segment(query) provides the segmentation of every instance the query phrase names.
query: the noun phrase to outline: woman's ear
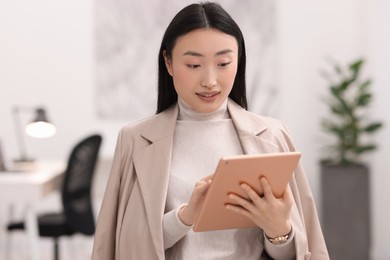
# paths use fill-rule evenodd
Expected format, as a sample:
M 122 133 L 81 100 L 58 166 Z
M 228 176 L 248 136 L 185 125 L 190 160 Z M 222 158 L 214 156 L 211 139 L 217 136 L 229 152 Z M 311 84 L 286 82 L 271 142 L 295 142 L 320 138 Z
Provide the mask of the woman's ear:
M 173 76 L 173 71 L 170 56 L 169 58 L 165 49 L 163 52 L 164 62 L 165 60 L 165 65 L 169 74 L 172 76 Z

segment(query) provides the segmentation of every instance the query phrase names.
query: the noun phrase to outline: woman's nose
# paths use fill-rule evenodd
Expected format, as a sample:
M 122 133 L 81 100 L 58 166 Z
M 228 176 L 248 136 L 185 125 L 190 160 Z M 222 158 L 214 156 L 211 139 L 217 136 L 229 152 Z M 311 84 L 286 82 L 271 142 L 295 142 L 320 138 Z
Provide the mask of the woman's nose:
M 203 76 L 202 83 L 201 81 L 202 87 L 204 87 L 211 88 L 217 85 L 217 77 L 215 71 L 213 69 L 209 68 L 204 71 Z

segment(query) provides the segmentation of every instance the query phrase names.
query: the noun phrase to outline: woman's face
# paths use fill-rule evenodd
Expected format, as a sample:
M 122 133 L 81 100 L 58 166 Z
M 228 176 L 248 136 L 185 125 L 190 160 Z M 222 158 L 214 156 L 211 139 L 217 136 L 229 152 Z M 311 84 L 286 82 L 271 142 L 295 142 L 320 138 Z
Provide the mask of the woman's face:
M 172 76 L 175 89 L 179 97 L 182 99 L 197 112 L 206 113 L 212 112 L 217 110 L 227 98 L 233 86 L 237 70 L 238 58 L 238 45 L 236 39 L 232 36 L 215 29 L 199 29 L 186 34 L 178 38 L 174 47 L 170 58 L 164 55 L 168 72 Z

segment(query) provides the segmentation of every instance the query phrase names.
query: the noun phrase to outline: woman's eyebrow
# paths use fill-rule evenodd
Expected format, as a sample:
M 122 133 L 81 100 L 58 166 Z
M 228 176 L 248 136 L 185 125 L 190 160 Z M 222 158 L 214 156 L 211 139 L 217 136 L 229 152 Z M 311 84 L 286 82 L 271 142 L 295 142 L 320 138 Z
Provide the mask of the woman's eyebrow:
M 189 56 L 204 57 L 204 55 L 195 51 L 187 51 L 182 55 L 185 56 Z M 223 50 L 219 51 L 213 56 L 218 56 L 234 52 L 230 49 L 225 49 Z
M 202 57 L 205 56 L 197 52 L 193 51 L 187 51 L 182 55 L 185 56 L 191 56 Z
M 231 53 L 234 51 L 230 49 L 226 49 L 221 51 L 220 51 L 215 54 L 215 56 L 218 56 L 226 54 Z

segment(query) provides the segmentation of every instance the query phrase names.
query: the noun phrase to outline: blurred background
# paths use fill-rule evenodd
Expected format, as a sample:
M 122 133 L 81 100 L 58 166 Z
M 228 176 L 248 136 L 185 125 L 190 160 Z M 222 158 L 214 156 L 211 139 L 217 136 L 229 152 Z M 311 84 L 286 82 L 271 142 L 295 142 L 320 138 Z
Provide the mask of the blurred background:
M 50 121 L 56 125 L 57 132 L 52 138 L 40 139 L 23 136 L 27 154 L 37 160 L 66 162 L 70 152 L 78 140 L 89 134 L 97 132 L 103 136 L 93 187 L 94 210 L 98 213 L 105 186 L 118 132 L 122 126 L 153 114 L 155 110 L 157 57 L 159 47 L 164 30 L 175 13 L 192 1 L 160 1 L 58 0 L 54 1 L 42 0 L 0 0 L 0 143 L 3 156 L 8 165 L 21 154 L 13 111 L 14 107 L 44 107 Z M 321 181 L 319 161 L 322 155 L 322 146 L 327 140 L 321 127 L 321 120 L 329 113 L 328 108 L 321 100 L 328 90 L 328 83 L 321 75 L 321 71 L 329 67 L 329 60 L 334 60 L 342 64 L 348 64 L 360 57 L 365 59 L 364 74 L 372 79 L 373 102 L 369 109 L 369 117 L 383 121 L 384 126 L 373 138 L 379 145 L 379 149 L 363 158 L 370 168 L 370 224 L 371 228 L 370 259 L 377 260 L 390 259 L 390 242 L 388 238 L 390 231 L 390 204 L 388 199 L 390 178 L 387 160 L 390 149 L 390 115 L 387 101 L 390 97 L 390 0 L 324 0 L 312 1 L 304 0 L 286 1 L 257 0 L 247 1 L 220 1 L 241 27 L 247 44 L 249 109 L 256 113 L 274 116 L 282 120 L 290 130 L 298 150 L 303 154 L 302 160 L 315 198 L 318 210 L 322 217 Z M 69 259 L 76 254 L 78 259 L 89 259 L 92 242 L 92 238 L 81 236 L 61 240 L 64 259 Z M 14 259 L 27 259 L 29 249 L 24 234 L 14 234 L 12 240 L 18 240 L 20 244 L 13 243 Z M 61 207 L 59 193 L 45 197 L 37 207 L 38 211 Z M 51 241 L 43 239 L 38 245 L 43 254 L 42 259 L 51 259 Z M 8 206 L 3 203 L 0 207 L 0 225 L 5 226 L 8 219 L 6 212 Z M 6 247 L 6 232 L 0 231 L 0 259 Z M 32 114 L 19 115 L 23 125 L 31 120 Z

